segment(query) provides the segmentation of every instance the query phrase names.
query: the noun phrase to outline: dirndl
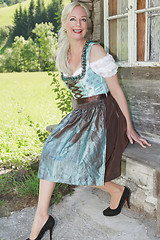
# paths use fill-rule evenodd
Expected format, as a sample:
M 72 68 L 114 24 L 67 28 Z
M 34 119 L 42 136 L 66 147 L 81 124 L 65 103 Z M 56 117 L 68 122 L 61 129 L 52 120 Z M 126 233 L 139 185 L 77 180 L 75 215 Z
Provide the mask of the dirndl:
M 91 97 L 78 99 L 76 108 L 64 118 L 50 135 L 44 144 L 40 161 L 38 177 L 49 181 L 66 183 L 76 185 L 89 185 L 96 186 L 94 185 L 102 186 L 106 182 L 113 180 L 121 175 L 121 162 L 122 154 L 128 142 L 128 139 L 126 133 L 126 120 L 116 101 L 109 93 L 106 97 L 105 93 Z

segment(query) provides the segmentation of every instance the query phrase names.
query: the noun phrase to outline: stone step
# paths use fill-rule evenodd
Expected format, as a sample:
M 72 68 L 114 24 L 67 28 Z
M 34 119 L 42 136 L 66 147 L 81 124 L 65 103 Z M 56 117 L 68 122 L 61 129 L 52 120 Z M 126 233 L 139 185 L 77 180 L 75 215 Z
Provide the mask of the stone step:
M 131 188 L 132 192 L 131 199 L 131 203 L 139 209 L 144 211 L 151 216 L 157 218 L 157 231 L 160 235 L 160 144 L 152 143 L 152 146 L 145 149 L 141 148 L 138 143 L 132 144 L 134 145 L 129 144 L 123 154 L 122 161 L 122 175 L 116 182 L 123 184 L 125 184 Z

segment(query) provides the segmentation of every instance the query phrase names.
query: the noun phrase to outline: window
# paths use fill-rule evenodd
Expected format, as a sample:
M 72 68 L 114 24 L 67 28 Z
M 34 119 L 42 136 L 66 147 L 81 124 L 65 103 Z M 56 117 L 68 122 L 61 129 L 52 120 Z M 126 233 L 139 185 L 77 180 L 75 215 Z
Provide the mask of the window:
M 104 0 L 104 43 L 107 50 L 115 57 L 116 61 L 118 61 L 120 66 L 160 66 L 160 0 Z

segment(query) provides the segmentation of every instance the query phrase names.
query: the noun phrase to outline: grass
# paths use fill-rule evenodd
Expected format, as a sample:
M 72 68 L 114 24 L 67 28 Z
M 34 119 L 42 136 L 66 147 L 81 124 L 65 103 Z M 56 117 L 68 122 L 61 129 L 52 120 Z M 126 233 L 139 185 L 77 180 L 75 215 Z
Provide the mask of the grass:
M 24 168 L 17 171 L 12 171 L 4 175 L 1 175 L 0 178 L 0 217 L 1 217 L 5 216 L 6 212 L 5 208 L 6 210 L 7 208 L 7 212 L 17 211 L 22 209 L 25 207 L 33 206 L 33 205 L 37 204 L 38 197 L 39 191 L 39 180 L 37 176 L 37 172 L 38 164 L 36 163 L 34 164 L 34 168 L 33 170 L 33 165 L 29 171 Z M 56 204 L 60 202 L 66 194 L 72 194 L 75 186 L 61 183 L 57 183 L 52 196 L 50 204 Z
M 16 9 L 19 8 L 20 4 L 19 2 L 18 4 L 17 4 L 7 7 L 0 8 L 0 27 L 10 25 L 12 25 L 13 20 L 13 16 Z M 28 0 L 22 3 L 21 4 L 22 8 L 25 9 L 23 8 L 28 8 L 29 6 L 30 0 Z M 46 6 L 52 1 L 50 0 L 46 0 L 44 1 Z M 67 0 L 64 0 L 64 5 L 68 4 L 71 1 Z
M 16 168 L 23 165 L 28 164 L 28 162 L 36 158 L 36 156 L 40 154 L 43 142 L 42 136 L 47 134 L 45 129 L 47 125 L 53 124 L 57 124 L 61 119 L 61 114 L 57 108 L 56 103 L 54 99 L 54 94 L 50 86 L 51 78 L 46 72 L 38 72 L 34 73 L 1 73 L 0 76 L 0 113 L 1 111 L 0 120 L 0 153 L 1 155 L 0 164 L 8 168 L 14 167 Z
M 37 203 L 39 180 L 37 177 L 38 168 L 40 156 L 44 140 L 49 134 L 45 129 L 47 125 L 56 124 L 61 120 L 61 115 L 56 105 L 54 93 L 50 85 L 52 78 L 45 72 L 26 73 L 1 73 L 0 76 L 0 125 L 0 168 L 8 171 L 9 172 L 0 176 L 0 205 L 1 209 L 9 209 L 10 212 L 22 209 L 25 207 L 31 206 Z M 51 203 L 57 203 L 68 193 L 73 193 L 73 187 L 66 184 L 57 184 Z M 3 216 L 3 211 L 0 211 L 0 217 Z

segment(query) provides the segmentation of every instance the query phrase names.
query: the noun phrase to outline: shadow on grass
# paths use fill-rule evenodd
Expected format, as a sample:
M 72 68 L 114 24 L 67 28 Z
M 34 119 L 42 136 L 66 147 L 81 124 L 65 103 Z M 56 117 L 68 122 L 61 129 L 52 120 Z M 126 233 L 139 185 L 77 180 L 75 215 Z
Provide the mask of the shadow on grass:
M 5 174 L 0 175 L 0 217 L 8 216 L 14 211 L 19 211 L 23 209 L 24 208 L 33 206 L 37 204 L 39 187 L 39 180 L 37 176 L 39 162 L 37 161 L 33 163 L 32 163 L 29 169 L 25 168 L 20 169 L 16 171 L 13 170 Z M 58 183 L 57 183 L 51 200 L 51 204 L 59 203 L 63 198 L 63 196 L 64 196 L 68 194 L 72 194 L 75 186 L 66 184 Z

